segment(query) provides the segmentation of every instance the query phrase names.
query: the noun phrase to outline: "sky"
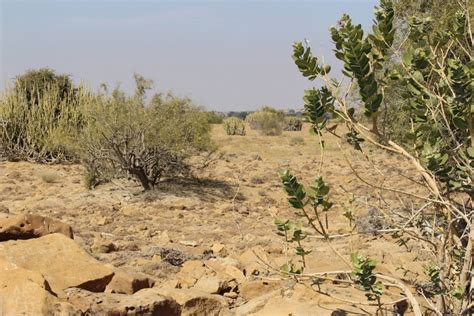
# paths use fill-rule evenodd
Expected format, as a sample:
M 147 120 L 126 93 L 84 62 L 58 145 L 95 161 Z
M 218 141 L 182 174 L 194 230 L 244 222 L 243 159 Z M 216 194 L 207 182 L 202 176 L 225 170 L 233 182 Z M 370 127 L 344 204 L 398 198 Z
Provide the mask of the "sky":
M 133 73 L 138 73 L 154 81 L 154 91 L 172 91 L 176 95 L 190 97 L 195 103 L 216 111 L 251 110 L 267 105 L 282 109 L 297 109 L 302 107 L 303 90 L 316 84 L 301 77 L 291 58 L 292 42 L 308 39 L 315 54 L 333 67 L 333 75 L 340 76 L 340 64 L 333 56 L 333 48 L 328 29 L 345 13 L 350 14 L 355 23 L 361 23 L 366 29 L 372 24 L 374 0 L 174 0 L 0 0 L 0 89 L 4 89 L 14 77 L 28 69 L 48 67 L 59 73 L 70 74 L 74 80 L 95 89 L 103 82 L 113 87 L 118 84 L 130 94 L 134 89 Z

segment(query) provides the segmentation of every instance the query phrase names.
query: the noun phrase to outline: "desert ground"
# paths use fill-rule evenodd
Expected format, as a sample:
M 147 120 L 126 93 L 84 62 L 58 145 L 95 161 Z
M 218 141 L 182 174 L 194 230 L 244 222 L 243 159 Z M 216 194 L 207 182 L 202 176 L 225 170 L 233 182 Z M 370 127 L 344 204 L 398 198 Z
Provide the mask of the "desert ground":
M 214 314 L 297 315 L 361 315 L 375 313 L 375 306 L 366 300 L 363 292 L 337 279 L 327 280 L 317 287 L 310 283 L 282 277 L 277 269 L 289 259 L 298 260 L 276 232 L 274 221 L 279 218 L 304 222 L 289 205 L 279 177 L 280 170 L 289 169 L 304 183 L 308 183 L 318 175 L 321 153 L 317 138 L 308 132 L 308 126 L 297 132 L 285 132 L 280 136 L 262 136 L 248 128 L 247 136 L 227 136 L 221 125 L 213 125 L 213 138 L 218 146 L 219 158 L 199 174 L 197 181 L 164 181 L 152 192 L 144 192 L 136 182 L 124 179 L 101 185 L 91 190 L 85 189 L 82 166 L 78 165 L 51 165 L 22 162 L 0 162 L 0 211 L 3 217 L 33 212 L 72 225 L 75 243 L 101 263 L 128 273 L 143 275 L 153 280 L 155 288 L 199 289 L 221 297 L 226 306 Z M 346 162 L 348 158 L 356 170 L 364 170 L 364 180 L 375 185 L 380 184 L 413 192 L 417 190 L 416 184 L 406 179 L 412 177 L 406 162 L 368 144 L 364 144 L 364 151 L 370 151 L 372 162 L 367 161 L 363 153 L 353 152 L 346 143 L 340 150 L 336 137 L 330 137 L 326 140 L 322 174 L 331 188 L 330 198 L 336 204 L 328 215 L 330 235 L 335 235 L 330 244 L 314 235 L 305 239 L 305 247 L 312 250 L 307 259 L 307 274 L 329 271 L 346 271 L 350 269 L 331 247 L 349 260 L 352 251 L 358 251 L 377 260 L 377 271 L 396 277 L 415 287 L 423 278 L 424 250 L 412 244 L 398 245 L 389 233 L 374 232 L 385 228 L 383 218 L 376 210 L 395 205 L 400 213 L 411 211 L 404 196 L 382 192 L 364 183 L 356 177 Z M 342 211 L 350 193 L 356 196 L 355 206 L 358 226 L 352 234 Z M 393 309 L 391 303 L 401 297 L 399 288 L 388 288 L 383 298 L 387 313 Z M 215 278 L 230 285 L 226 289 L 208 290 Z

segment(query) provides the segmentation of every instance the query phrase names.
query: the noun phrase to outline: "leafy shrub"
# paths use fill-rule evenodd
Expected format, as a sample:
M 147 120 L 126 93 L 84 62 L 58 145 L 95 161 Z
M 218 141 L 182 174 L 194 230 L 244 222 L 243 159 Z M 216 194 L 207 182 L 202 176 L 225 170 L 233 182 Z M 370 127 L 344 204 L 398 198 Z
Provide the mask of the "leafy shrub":
M 51 87 L 57 89 L 55 96 L 57 97 L 57 103 L 61 103 L 62 99 L 70 99 L 74 94 L 75 88 L 71 79 L 69 76 L 64 74 L 58 75 L 51 69 L 45 68 L 34 70 L 27 70 L 24 74 L 17 76 L 14 85 L 15 93 L 24 97 L 29 104 L 33 105 L 33 104 L 37 105 L 46 93 L 50 93 Z
M 252 113 L 247 116 L 246 121 L 250 124 L 251 129 L 258 130 L 265 136 L 272 136 L 281 135 L 282 133 L 284 119 L 284 115 L 281 111 L 268 107 L 263 107 L 262 109 L 256 112 Z
M 84 104 L 85 125 L 81 133 L 80 140 L 82 151 L 82 160 L 86 166 L 88 178 L 88 185 L 114 177 L 131 175 L 139 181 L 145 190 L 153 188 L 162 177 L 190 176 L 193 167 L 197 162 L 190 163 L 190 158 L 196 158 L 200 153 L 212 151 L 214 147 L 210 137 L 210 127 L 205 113 L 199 108 L 195 106 L 186 98 L 177 98 L 171 95 L 163 97 L 160 93 L 155 95 L 149 105 L 145 106 L 143 97 L 145 90 L 140 86 L 143 81 L 137 80 L 137 93 L 133 96 L 128 96 L 118 89 L 114 90 L 111 95 L 101 94 L 94 97 L 88 104 Z
M 224 120 L 224 128 L 228 136 L 229 135 L 239 135 L 244 136 L 245 134 L 245 126 L 244 122 L 240 119 L 236 117 L 229 117 Z
M 40 86 L 42 82 L 38 83 L 39 89 L 28 78 L 27 85 L 31 90 L 18 90 L 23 83 L 8 89 L 0 97 L 0 117 L 2 121 L 0 128 L 0 156 L 10 160 L 30 160 L 40 162 L 53 162 L 72 161 L 76 160 L 74 145 L 74 140 L 82 124 L 82 116 L 79 108 L 81 100 L 88 97 L 87 93 L 81 88 L 66 93 L 60 85 L 50 85 Z
M 419 286 L 420 296 L 416 298 L 404 282 L 393 277 L 375 272 L 375 261 L 360 254 L 353 253 L 350 261 L 330 244 L 333 235 L 327 213 L 334 207 L 329 194 L 330 188 L 321 174 L 307 187 L 288 171 L 282 173 L 282 181 L 290 204 L 309 229 L 323 239 L 337 256 L 352 270 L 352 278 L 348 283 L 359 284 L 369 300 L 377 300 L 377 314 L 382 311 L 382 296 L 386 281 L 403 290 L 406 302 L 410 303 L 415 315 L 422 316 L 422 307 L 440 315 L 465 315 L 474 313 L 472 293 L 474 266 L 472 262 L 472 251 L 474 243 L 474 213 L 472 208 L 474 163 L 474 127 L 473 122 L 474 108 L 472 104 L 474 73 L 471 53 L 473 45 L 468 2 L 456 2 L 460 9 L 449 19 L 448 26 L 434 30 L 431 18 L 409 17 L 401 27 L 408 38 L 397 39 L 394 7 L 391 0 L 380 0 L 380 7 L 376 7 L 373 32 L 365 36 L 361 25 L 354 25 L 350 17 L 345 13 L 336 26 L 329 29 L 336 47 L 335 56 L 343 62 L 343 73 L 351 82 L 347 85 L 341 85 L 339 80 L 329 79 L 330 66 L 321 64 L 308 47 L 299 42 L 293 45 L 293 58 L 301 74 L 311 80 L 320 79 L 323 86 L 304 91 L 305 113 L 311 125 L 311 132 L 318 137 L 323 153 L 325 132 L 340 138 L 354 150 L 362 152 L 371 166 L 365 173 L 370 174 L 375 166 L 365 145 L 369 143 L 402 159 L 412 166 L 412 172 L 423 180 L 416 182 L 417 188 L 412 190 L 374 183 L 366 179 L 364 173 L 354 169 L 350 159 L 345 160 L 360 181 L 371 189 L 380 191 L 380 203 L 377 207 L 383 215 L 383 227 L 377 220 L 369 223 L 377 233 L 384 233 L 385 227 L 396 232 L 392 235 L 400 245 L 415 244 L 427 250 L 426 255 L 431 262 L 424 276 L 432 289 L 427 292 L 426 287 Z M 391 139 L 381 140 L 380 116 L 383 111 L 385 92 L 395 88 L 400 89 L 410 117 L 410 137 L 414 146 L 412 154 Z M 283 274 L 304 280 L 305 258 L 310 251 L 303 248 L 306 231 L 288 219 L 276 221 L 278 234 L 294 245 L 295 254 L 300 258 L 301 266 L 288 261 L 281 269 Z M 350 108 L 348 96 L 350 87 L 356 87 L 366 120 L 355 119 L 355 108 Z M 353 206 L 343 205 L 344 215 L 348 220 L 351 236 L 361 222 L 356 220 Z M 414 208 L 403 215 L 396 210 L 400 195 L 407 197 Z M 410 46 L 401 52 L 396 40 L 410 40 Z M 381 167 L 376 169 L 385 179 L 391 175 Z M 336 131 L 337 124 L 346 125 L 343 133 Z M 397 197 L 390 201 L 381 195 L 388 193 Z M 319 285 L 323 279 L 316 276 L 310 281 Z M 330 120 L 331 116 L 340 117 L 342 121 Z M 397 64 L 393 67 L 385 67 L 388 62 Z M 318 274 L 325 277 L 334 271 Z M 318 169 L 324 173 L 324 164 Z
M 286 131 L 301 131 L 303 124 L 303 122 L 301 118 L 293 116 L 288 116 L 286 117 L 285 117 L 283 130 Z

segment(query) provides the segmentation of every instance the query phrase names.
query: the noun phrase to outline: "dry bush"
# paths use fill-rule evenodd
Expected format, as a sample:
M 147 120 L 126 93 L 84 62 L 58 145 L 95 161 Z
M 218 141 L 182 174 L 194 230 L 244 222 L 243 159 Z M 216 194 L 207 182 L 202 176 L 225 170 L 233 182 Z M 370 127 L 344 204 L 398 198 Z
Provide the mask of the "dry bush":
M 137 79 L 137 93 L 133 96 L 128 96 L 118 89 L 114 90 L 111 95 L 99 94 L 90 99 L 88 103 L 84 103 L 83 112 L 85 123 L 79 139 L 82 150 L 82 160 L 86 167 L 87 186 L 92 186 L 97 183 L 115 177 L 132 176 L 138 180 L 145 190 L 151 189 L 164 177 L 190 176 L 193 168 L 205 165 L 209 156 L 205 154 L 213 151 L 214 147 L 210 137 L 210 127 L 205 113 L 185 98 L 178 98 L 171 95 L 164 97 L 159 94 L 155 95 L 149 105 L 145 106 L 144 99 L 145 89 L 141 86 L 141 82 Z M 200 156 L 203 160 L 199 161 Z
M 224 130 L 226 131 L 227 135 L 238 135 L 243 136 L 246 134 L 245 131 L 245 124 L 240 118 L 234 117 L 228 117 L 230 118 L 226 118 L 223 122 Z
M 246 119 L 252 129 L 260 131 L 260 133 L 266 136 L 274 136 L 281 135 L 282 133 L 284 121 L 284 115 L 281 111 L 268 107 L 264 107 L 256 112 L 249 114 Z

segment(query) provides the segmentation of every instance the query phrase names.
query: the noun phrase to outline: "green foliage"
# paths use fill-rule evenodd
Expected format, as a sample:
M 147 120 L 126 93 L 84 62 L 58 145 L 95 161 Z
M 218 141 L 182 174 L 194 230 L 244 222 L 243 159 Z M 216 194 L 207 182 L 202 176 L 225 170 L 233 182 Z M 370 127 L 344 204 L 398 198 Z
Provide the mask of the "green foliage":
M 50 94 L 50 90 L 56 90 L 55 96 L 57 99 L 57 103 L 61 103 L 62 99 L 69 99 L 74 95 L 75 88 L 70 77 L 64 74 L 58 75 L 51 69 L 45 68 L 34 70 L 28 70 L 23 74 L 16 77 L 14 84 L 15 93 L 25 98 L 27 103 L 31 105 L 37 105 L 45 94 Z M 51 95 L 47 96 L 51 98 Z
M 146 191 L 154 187 L 162 177 L 189 176 L 191 171 L 191 165 L 189 159 L 198 155 L 203 152 L 209 152 L 213 150 L 214 146 L 210 138 L 210 126 L 205 113 L 185 98 L 177 98 L 171 95 L 164 97 L 159 94 L 155 95 L 149 105 L 145 107 L 143 95 L 139 93 L 132 97 L 126 96 L 120 89 L 115 89 L 110 96 L 103 94 L 95 96 L 88 104 L 84 104 L 85 125 L 80 136 L 80 143 L 82 150 L 82 158 L 87 170 L 88 183 L 92 183 L 113 177 L 132 175 L 139 181 Z M 141 84 L 138 79 L 137 85 Z
M 245 123 L 240 119 L 236 117 L 229 117 L 224 120 L 224 128 L 228 136 L 229 135 L 237 135 L 244 136 L 245 134 Z
M 301 43 L 294 44 L 292 57 L 301 74 L 310 80 L 322 79 L 322 87 L 306 90 L 304 96 L 305 114 L 312 126 L 310 131 L 322 138 L 327 131 L 360 152 L 372 163 L 371 150 L 365 150 L 365 141 L 407 160 L 422 180 L 416 182 L 427 194 L 422 197 L 407 190 L 369 184 L 384 192 L 402 192 L 405 196 L 413 199 L 413 205 L 419 203 L 419 198 L 428 203 L 412 214 L 409 221 L 402 220 L 399 213 L 394 212 L 391 204 L 385 207 L 384 218 L 396 228 L 411 226 L 418 236 L 409 236 L 399 232 L 400 244 L 406 245 L 408 239 L 432 249 L 431 257 L 435 263 L 427 272 L 430 283 L 442 290 L 433 292 L 434 296 L 427 299 L 430 306 L 436 306 L 441 314 L 462 314 L 472 312 L 472 297 L 467 289 L 472 287 L 471 278 L 474 268 L 470 265 L 473 215 L 472 209 L 474 164 L 474 110 L 473 101 L 474 63 L 472 59 L 472 3 L 460 1 L 447 4 L 439 0 L 420 1 L 382 0 L 375 10 L 374 26 L 371 33 L 365 36 L 361 25 L 354 25 L 349 15 L 343 15 L 337 26 L 330 29 L 335 48 L 335 56 L 343 62 L 343 73 L 351 82 L 347 85 L 327 77 L 324 68 L 312 54 L 311 49 Z M 329 242 L 327 217 L 323 218 L 332 205 L 328 198 L 329 189 L 321 176 L 306 189 L 293 174 L 286 171 L 282 176 L 283 186 L 297 215 L 307 220 L 307 225 Z M 352 255 L 353 276 L 362 287 L 369 300 L 376 300 L 380 307 L 380 297 L 383 293 L 383 286 L 374 273 L 375 261 L 357 254 Z M 366 126 L 368 121 L 356 117 L 354 105 L 349 103 L 351 88 L 356 90 L 366 117 L 371 119 L 372 128 Z M 394 9 L 404 10 L 400 3 L 416 4 L 415 12 L 426 10 L 436 13 L 431 16 L 444 18 L 437 22 L 428 14 L 401 14 Z M 342 207 L 352 232 L 355 227 L 355 211 L 351 204 Z M 337 124 L 345 124 L 345 133 L 336 132 Z M 419 304 L 411 299 L 416 314 L 421 314 Z M 353 169 L 365 184 L 364 173 Z M 392 137 L 407 142 L 398 145 Z M 333 117 L 341 119 L 330 121 L 335 125 L 329 126 L 328 122 Z M 279 231 L 284 230 L 284 222 L 280 222 Z M 382 168 L 377 171 L 388 176 Z M 322 173 L 325 167 L 321 164 L 319 169 Z M 399 122 L 399 130 L 393 130 Z M 409 152 L 403 148 L 413 147 Z
M 277 110 L 269 107 L 264 107 L 256 112 L 249 114 L 246 119 L 252 129 L 259 130 L 263 135 L 268 136 L 272 136 L 281 135 L 282 133 L 285 116 L 284 116 L 283 112 Z
M 351 260 L 353 267 L 353 275 L 355 279 L 362 287 L 366 293 L 365 295 L 369 301 L 379 300 L 383 293 L 384 287 L 381 281 L 377 280 L 376 274 L 372 271 L 376 268 L 376 262 L 373 260 L 362 255 L 358 253 L 353 253 L 351 256 Z
M 12 160 L 28 160 L 40 162 L 53 162 L 74 161 L 78 159 L 75 153 L 75 138 L 83 123 L 80 105 L 83 100 L 88 98 L 88 94 L 84 89 L 80 88 L 65 92 L 60 85 L 48 85 L 40 86 L 41 80 L 37 88 L 32 82 L 32 78 L 27 75 L 28 80 L 22 77 L 21 82 L 25 81 L 13 88 L 8 89 L 0 97 L 0 117 L 3 122 L 0 126 L 0 156 Z M 31 90 L 18 90 L 18 86 L 31 86 Z

